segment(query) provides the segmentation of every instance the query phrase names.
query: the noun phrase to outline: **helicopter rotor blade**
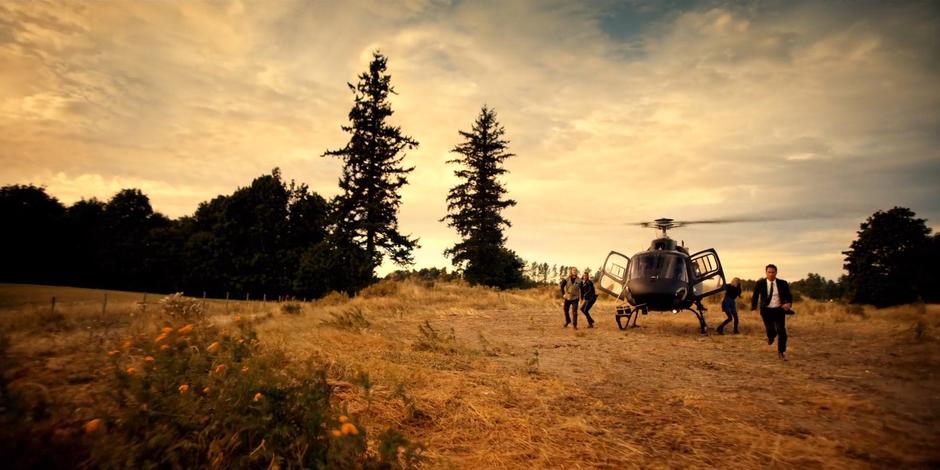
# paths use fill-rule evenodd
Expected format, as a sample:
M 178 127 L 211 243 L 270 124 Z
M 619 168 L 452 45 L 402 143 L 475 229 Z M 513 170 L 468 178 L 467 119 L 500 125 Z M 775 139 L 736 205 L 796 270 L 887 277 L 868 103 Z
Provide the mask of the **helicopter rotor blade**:
M 755 215 L 751 216 L 744 216 L 721 218 L 699 220 L 677 221 L 673 222 L 676 226 L 697 225 L 706 225 L 743 223 L 766 222 L 775 222 L 805 220 L 815 220 L 831 218 L 819 215 L 791 216 L 766 216 Z
M 656 221 L 636 222 L 629 223 L 628 225 L 639 226 L 646 228 L 661 228 L 664 224 L 669 229 L 679 228 L 690 225 L 708 225 L 765 222 L 775 222 L 830 219 L 842 217 L 846 214 L 837 215 L 833 214 L 811 213 L 800 215 L 745 215 L 697 220 L 681 220 L 661 219 Z

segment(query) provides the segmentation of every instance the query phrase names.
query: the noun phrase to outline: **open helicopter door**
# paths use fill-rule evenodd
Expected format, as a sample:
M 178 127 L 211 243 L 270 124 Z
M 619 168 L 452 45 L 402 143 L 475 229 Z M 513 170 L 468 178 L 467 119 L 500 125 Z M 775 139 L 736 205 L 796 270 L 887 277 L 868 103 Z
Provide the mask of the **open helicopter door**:
M 630 261 L 628 257 L 612 250 L 608 255 L 598 277 L 597 286 L 600 290 L 619 299 L 625 288 L 628 267 Z
M 693 293 L 698 299 L 722 291 L 726 283 L 721 264 L 716 251 L 713 249 L 708 249 L 697 253 L 691 256 L 693 279 Z

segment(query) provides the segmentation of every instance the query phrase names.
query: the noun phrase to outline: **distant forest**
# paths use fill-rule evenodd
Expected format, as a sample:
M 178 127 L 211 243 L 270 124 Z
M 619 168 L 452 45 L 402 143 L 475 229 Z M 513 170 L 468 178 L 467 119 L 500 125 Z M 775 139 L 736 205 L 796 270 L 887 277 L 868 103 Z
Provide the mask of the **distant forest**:
M 345 290 L 332 282 L 324 257 L 328 203 L 305 186 L 284 182 L 276 168 L 271 174 L 258 177 L 248 186 L 201 204 L 193 215 L 173 220 L 153 210 L 148 197 L 137 189 L 123 189 L 106 202 L 93 199 L 79 201 L 67 207 L 37 186 L 9 186 L 0 188 L 0 214 L 11 223 L 2 232 L 3 262 L 0 268 L 2 281 L 164 292 L 182 291 L 200 295 L 204 291 L 211 296 L 277 295 L 318 296 L 332 290 Z
M 0 234 L 3 262 L 0 266 L 0 281 L 145 291 L 170 292 L 238 298 L 250 293 L 254 298 L 287 296 L 315 298 L 332 291 L 348 291 L 348 286 L 331 272 L 328 233 L 331 204 L 305 186 L 284 180 L 278 168 L 228 195 L 221 195 L 200 204 L 194 214 L 173 220 L 154 210 L 147 195 L 137 189 L 124 189 L 106 201 L 88 199 L 66 206 L 40 186 L 13 185 L 0 188 L 0 217 L 11 222 Z M 524 261 L 526 282 L 516 287 L 556 282 L 569 267 Z M 430 280 L 460 280 L 463 274 L 443 267 L 417 270 L 398 270 L 388 275 L 394 279 L 413 277 Z
M 67 207 L 39 186 L 13 185 L 0 188 L 0 217 L 8 223 L 0 233 L 0 281 L 158 292 L 184 292 L 190 295 L 243 298 L 250 293 L 254 298 L 287 296 L 317 298 L 331 291 L 355 293 L 343 273 L 329 235 L 331 204 L 305 185 L 285 181 L 277 168 L 228 195 L 221 195 L 200 204 L 194 214 L 173 220 L 153 210 L 148 197 L 137 189 L 123 189 L 107 201 L 81 200 Z M 940 260 L 940 238 L 908 209 L 898 208 L 877 212 L 860 226 L 859 237 L 845 253 L 848 273 L 833 281 L 814 273 L 791 283 L 796 294 L 819 300 L 845 300 L 884 306 L 917 301 L 940 302 L 936 265 Z M 570 266 L 519 260 L 525 280 L 510 287 L 524 287 L 557 283 Z M 464 272 L 439 267 L 416 270 L 398 270 L 388 275 L 391 279 L 463 280 Z M 749 293 L 754 280 L 743 280 L 742 288 Z M 597 275 L 589 266 L 581 269 Z

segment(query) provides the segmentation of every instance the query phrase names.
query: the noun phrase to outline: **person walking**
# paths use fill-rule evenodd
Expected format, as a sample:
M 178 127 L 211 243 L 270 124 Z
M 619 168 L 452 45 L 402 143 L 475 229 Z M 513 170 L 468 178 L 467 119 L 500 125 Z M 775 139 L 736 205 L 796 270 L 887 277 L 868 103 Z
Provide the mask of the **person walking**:
M 583 274 L 581 280 L 581 285 L 580 289 L 581 295 L 581 305 L 580 310 L 584 315 L 588 322 L 588 328 L 593 328 L 595 323 L 589 312 L 596 301 L 597 297 L 594 285 L 587 270 Z
M 561 292 L 564 302 L 563 306 L 565 315 L 565 322 L 564 327 L 568 327 L 572 322 L 571 314 L 573 317 L 574 328 L 577 329 L 577 316 L 579 300 L 581 295 L 581 282 L 578 276 L 578 270 L 573 267 L 569 270 L 569 275 L 563 279 L 560 284 Z M 572 313 L 569 315 L 569 308 Z
M 751 301 L 751 311 L 754 311 L 760 304 L 760 314 L 764 323 L 769 345 L 777 339 L 777 347 L 779 358 L 786 361 L 786 354 L 788 337 L 786 327 L 786 317 L 792 306 L 792 297 L 789 285 L 786 281 L 777 278 L 777 268 L 774 264 L 770 264 L 765 267 L 766 278 L 756 281 Z
M 736 299 L 741 295 L 740 279 L 735 277 L 726 288 L 723 300 L 721 306 L 723 312 L 727 315 L 727 319 L 722 322 L 717 328 L 718 335 L 724 334 L 723 329 L 728 323 L 733 321 L 733 334 L 739 334 L 739 321 L 737 311 Z

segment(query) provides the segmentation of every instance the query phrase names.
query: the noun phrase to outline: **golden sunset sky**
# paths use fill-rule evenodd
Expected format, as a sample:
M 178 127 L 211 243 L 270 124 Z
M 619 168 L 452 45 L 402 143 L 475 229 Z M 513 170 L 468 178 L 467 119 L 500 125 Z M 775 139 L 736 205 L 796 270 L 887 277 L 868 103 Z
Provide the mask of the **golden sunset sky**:
M 627 224 L 662 217 L 692 219 L 749 215 L 805 220 L 688 227 L 671 233 L 694 250 L 717 247 L 729 276 L 757 278 L 769 261 L 779 265 L 781 278 L 796 280 L 814 271 L 832 279 L 842 273 L 842 256 L 865 217 L 897 205 L 909 207 L 936 229 L 940 214 L 940 12 L 937 2 L 856 2 L 460 1 L 79 1 L 0 1 L 0 184 L 37 184 L 66 204 L 85 198 L 108 199 L 121 188 L 141 188 L 157 210 L 174 218 L 193 213 L 198 203 L 232 191 L 275 167 L 328 198 L 336 193 L 341 164 L 320 154 L 344 145 L 348 137 L 341 129 L 353 100 L 346 85 L 365 69 L 375 49 L 387 55 L 395 89 L 393 122 L 421 143 L 405 160 L 416 167 L 402 196 L 401 230 L 421 237 L 415 267 L 450 266 L 441 253 L 457 238 L 439 219 L 446 214 L 445 194 L 456 180 L 445 161 L 484 104 L 495 108 L 517 156 L 507 161 L 504 182 L 518 205 L 505 213 L 512 222 L 507 245 L 525 259 L 596 268 L 611 248 L 630 254 L 645 248 L 656 232 Z

